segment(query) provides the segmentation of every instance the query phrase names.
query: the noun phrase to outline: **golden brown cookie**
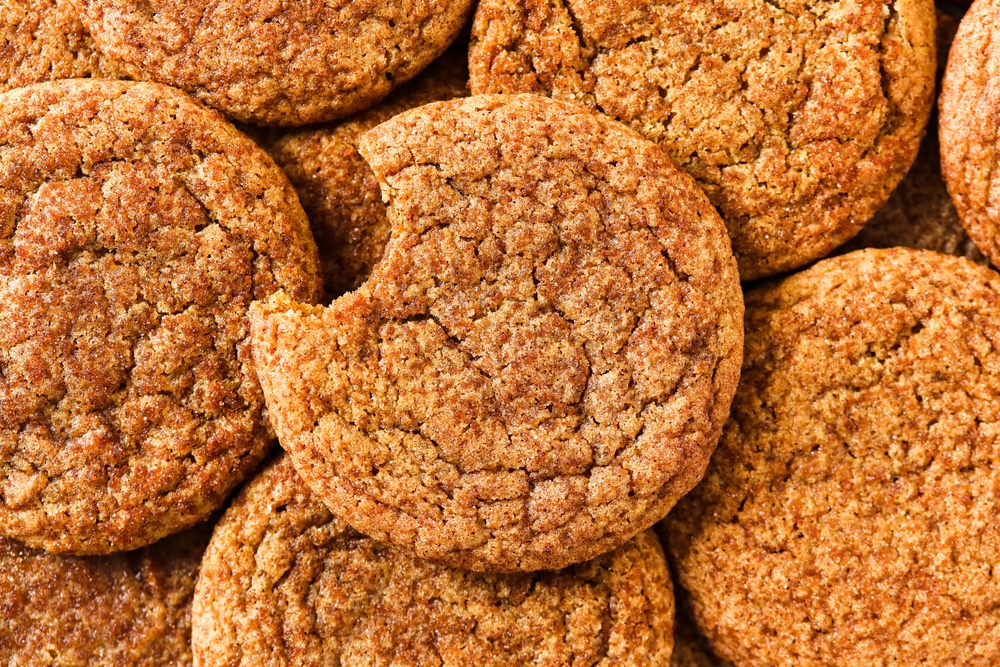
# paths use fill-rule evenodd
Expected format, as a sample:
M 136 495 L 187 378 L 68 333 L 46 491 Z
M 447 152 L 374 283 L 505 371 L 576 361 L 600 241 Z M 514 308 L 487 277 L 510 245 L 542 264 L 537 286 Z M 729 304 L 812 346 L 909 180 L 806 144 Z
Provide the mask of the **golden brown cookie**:
M 78 0 L 84 21 L 103 55 L 134 79 L 155 81 L 180 88 L 241 122 L 269 125 L 301 125 L 338 119 L 372 106 L 398 85 L 414 77 L 453 42 L 468 16 L 472 0 L 416 0 L 404 3 L 361 0 L 346 2 L 246 2 L 242 0 L 179 0 Z
M 995 201 L 995 192 L 1000 182 L 995 174 L 1000 144 L 997 134 L 996 114 L 1000 112 L 1000 92 L 994 82 L 1000 75 L 1000 50 L 994 36 L 1000 29 L 1000 3 L 996 0 L 982 0 L 974 5 L 961 21 L 949 57 L 939 102 L 940 112 L 939 131 L 944 179 L 965 229 L 982 252 L 995 264 L 1000 264 L 1000 243 L 997 238 L 1000 218 Z
M 70 80 L 17 89 L 0 96 L 0 533 L 53 552 L 102 553 L 139 547 L 201 521 L 257 465 L 273 442 L 250 355 L 246 314 L 250 302 L 282 289 L 310 301 L 320 290 L 317 253 L 293 188 L 271 159 L 218 115 L 180 92 L 158 85 L 99 80 Z
M 659 666 L 669 663 L 673 626 L 673 599 L 670 579 L 659 543 L 651 531 L 643 532 L 612 553 L 563 571 L 510 575 L 484 574 L 450 569 L 412 558 L 349 529 L 312 496 L 286 457 L 272 463 L 243 490 L 221 520 L 206 553 L 196 591 L 193 612 L 193 646 L 197 663 L 205 667 L 251 665 L 335 665 L 454 666 L 558 665 Z
M 934 92 L 934 10 L 932 0 L 841 0 L 816 3 L 803 0 L 721 0 L 692 3 L 686 0 L 481 0 L 476 11 L 470 55 L 472 93 L 539 92 L 599 110 L 627 124 L 658 144 L 698 181 L 726 222 L 744 281 L 793 269 L 828 253 L 854 235 L 887 198 L 914 159 L 926 123 Z
M 720 655 L 743 667 L 783 665 L 814 666 L 950 665 L 985 666 L 1000 664 L 1000 586 L 992 573 L 1000 557 L 1000 497 L 1000 274 L 964 259 L 926 251 L 898 249 L 860 251 L 824 261 L 804 272 L 748 291 L 744 371 L 730 417 L 702 484 L 679 502 L 663 526 L 683 586 L 689 593 L 695 618 Z
M 254 307 L 252 319 L 255 360 L 279 437 L 306 481 L 334 513 L 360 531 L 424 557 L 457 567 L 506 571 L 559 568 L 611 550 L 657 521 L 700 478 L 727 414 L 742 352 L 740 287 L 723 224 L 695 184 L 655 145 L 601 114 L 539 96 L 484 96 L 433 104 L 403 113 L 366 134 L 360 146 L 388 199 L 392 234 L 383 257 L 364 286 L 323 309 L 278 298 Z
M 0 5 L 0 92 L 48 80 L 112 75 L 115 71 L 99 55 L 71 0 L 4 0 Z
M 27 667 L 84 665 L 161 666 L 192 666 L 191 637 L 191 604 L 203 552 L 211 535 L 211 525 L 202 525 L 131 553 L 89 557 L 57 556 L 28 548 L 11 539 L 0 538 L 0 663 Z
M 424 104 L 468 95 L 467 84 L 466 50 L 451 49 L 415 79 L 401 87 L 377 106 L 342 122 L 292 130 L 269 130 L 252 132 L 251 136 L 265 149 L 289 177 L 309 218 L 319 250 L 328 297 L 336 297 L 356 288 L 363 282 L 381 256 L 389 236 L 390 226 L 375 174 L 358 152 L 357 147 L 362 134 L 403 111 Z

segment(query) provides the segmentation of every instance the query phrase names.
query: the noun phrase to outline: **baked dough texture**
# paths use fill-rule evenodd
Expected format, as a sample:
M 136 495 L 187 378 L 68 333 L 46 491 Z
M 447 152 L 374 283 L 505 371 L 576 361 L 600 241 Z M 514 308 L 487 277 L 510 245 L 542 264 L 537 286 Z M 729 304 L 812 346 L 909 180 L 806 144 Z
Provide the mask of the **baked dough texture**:
M 995 201 L 997 188 L 1000 184 L 996 174 L 1000 141 L 997 134 L 996 116 L 1000 108 L 1000 94 L 995 83 L 1000 74 L 1000 53 L 994 35 L 1000 28 L 1000 3 L 993 0 L 983 0 L 970 9 L 960 23 L 949 57 L 939 101 L 940 115 L 940 140 L 944 178 L 963 225 L 980 250 L 995 264 L 1000 264 L 1000 244 L 997 239 L 1000 220 Z
M 95 50 L 92 39 L 81 21 L 72 0 L 4 0 L 0 5 L 0 92 L 48 80 L 68 78 L 103 77 L 111 76 L 115 71 Z
M 316 249 L 294 191 L 274 162 L 217 114 L 180 92 L 160 85 L 100 80 L 68 80 L 18 89 L 0 96 L 0 533 L 50 551 L 89 554 L 133 549 L 190 526 L 207 516 L 255 468 L 274 441 L 250 355 L 247 307 L 279 289 L 308 301 L 318 297 L 320 286 Z
M 433 102 L 468 96 L 466 51 L 452 48 L 415 79 L 402 86 L 375 107 L 340 122 L 293 129 L 271 129 L 254 131 L 251 135 L 285 172 L 296 189 L 313 231 L 319 250 L 327 297 L 337 297 L 360 286 L 381 257 L 390 233 L 386 204 L 382 200 L 377 178 L 357 149 L 361 136 L 370 129 L 405 110 Z
M 379 0 L 277 0 L 258 2 L 239 0 L 77 0 L 83 19 L 102 54 L 133 79 L 154 81 L 180 88 L 238 121 L 264 125 L 302 125 L 338 119 L 372 106 L 388 94 L 392 88 L 414 77 L 454 41 L 469 14 L 472 0 L 406 0 L 398 3 Z
M 472 93 L 538 92 L 601 111 L 625 123 L 657 143 L 697 180 L 726 222 L 744 281 L 793 269 L 825 255 L 854 235 L 884 202 L 914 160 L 934 96 L 934 8 L 932 0 L 722 0 L 699 2 L 682 0 L 481 0 L 476 11 L 469 54 Z
M 504 575 L 454 570 L 415 559 L 357 533 L 335 518 L 307 489 L 286 457 L 269 464 L 240 494 L 219 523 L 205 556 L 195 595 L 192 640 L 197 664 L 202 667 L 360 665 L 482 667 L 564 665 L 606 667 L 659 667 L 669 662 L 673 628 L 673 595 L 664 556 L 652 531 L 643 532 L 609 555 L 562 571 Z
M 898 248 L 860 251 L 820 262 L 809 270 L 747 291 L 746 347 L 743 373 L 731 416 L 704 480 L 670 514 L 662 529 L 697 622 L 720 655 L 743 667 L 774 666 L 997 665 L 1000 661 L 1000 582 L 993 572 L 1000 556 L 1000 533 L 996 520 L 1000 475 L 1000 274 L 967 260 L 931 252 Z
M 742 351 L 742 297 L 724 226 L 696 185 L 655 145 L 601 114 L 533 95 L 499 95 L 431 104 L 403 113 L 366 134 L 359 147 L 379 178 L 393 230 L 384 255 L 365 285 L 324 309 L 298 304 L 280 295 L 252 309 L 254 357 L 279 438 L 308 484 L 336 515 L 366 535 L 444 564 L 478 570 L 556 569 L 607 552 L 653 524 L 700 479 L 728 412 Z
M 22 667 L 71 667 L 95 665 L 106 667 L 191 667 L 191 605 L 202 556 L 211 535 L 211 525 L 202 524 L 192 529 L 131 553 L 85 557 L 52 555 L 25 547 L 14 540 L 0 537 L 0 656 L 3 665 Z

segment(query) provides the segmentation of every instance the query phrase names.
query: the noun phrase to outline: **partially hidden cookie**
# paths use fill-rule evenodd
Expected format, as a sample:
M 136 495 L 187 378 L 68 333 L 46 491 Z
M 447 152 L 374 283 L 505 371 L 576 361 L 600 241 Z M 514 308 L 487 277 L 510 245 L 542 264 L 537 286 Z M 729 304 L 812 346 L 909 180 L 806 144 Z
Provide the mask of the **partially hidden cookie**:
M 102 77 L 113 76 L 116 72 L 95 49 L 89 34 L 81 21 L 72 0 L 5 0 L 0 5 L 0 92 L 48 80 L 70 78 Z
M 204 559 L 193 605 L 193 645 L 196 663 L 203 667 L 252 665 L 297 666 L 341 665 L 450 666 L 560 665 L 657 666 L 669 663 L 673 626 L 673 599 L 670 579 L 660 546 L 651 530 L 643 532 L 612 553 L 562 571 L 508 575 L 477 573 L 451 569 L 413 558 L 363 536 L 339 521 L 309 492 L 286 457 L 272 462 L 239 494 L 218 525 Z
M 213 107 L 242 122 L 266 125 L 302 125 L 338 119 L 371 106 L 387 95 L 392 88 L 414 77 L 454 41 L 470 12 L 471 0 L 417 0 L 410 2 L 359 0 L 348 2 L 260 2 L 185 0 L 178 2 L 134 0 L 77 0 L 84 21 L 103 55 L 133 79 L 154 81 L 183 89 Z
M 451 49 L 415 79 L 401 87 L 378 105 L 341 122 L 291 130 L 265 130 L 253 132 L 251 136 L 265 149 L 289 177 L 308 216 L 318 246 L 327 296 L 336 297 L 356 288 L 364 281 L 381 256 L 389 236 L 390 227 L 376 176 L 357 150 L 358 143 L 363 133 L 405 110 L 432 102 L 466 96 L 468 76 L 465 51 Z
M 887 248 L 901 246 L 928 250 L 965 257 L 980 264 L 986 264 L 987 260 L 966 232 L 946 188 L 941 174 L 939 145 L 936 133 L 929 133 L 924 138 L 915 163 L 886 203 L 855 237 L 837 252 L 847 252 L 864 248 Z
M 363 136 L 360 149 L 379 178 L 393 230 L 384 255 L 365 285 L 322 309 L 278 297 L 252 310 L 254 358 L 280 441 L 311 488 L 342 519 L 365 534 L 438 562 L 468 569 L 509 571 L 559 568 L 610 551 L 655 522 L 701 477 L 728 411 L 742 350 L 742 296 L 723 224 L 695 184 L 658 147 L 609 118 L 575 106 L 532 95 L 499 95 L 431 104 L 399 115 Z
M 965 257 L 978 263 L 987 264 L 985 258 L 965 231 L 945 186 L 941 170 L 941 160 L 937 133 L 931 130 L 923 139 L 915 162 L 885 204 L 854 238 L 840 248 L 838 252 L 848 252 L 866 247 L 883 248 L 901 246 L 930 250 Z M 958 26 L 958 19 L 937 9 L 937 50 L 939 54 L 939 75 L 943 73 L 945 59 Z M 938 117 L 932 113 L 931 126 L 936 127 Z
M 731 416 L 703 481 L 675 507 L 661 528 L 697 622 L 720 655 L 743 667 L 774 666 L 997 665 L 1000 661 L 1000 586 L 992 573 L 1000 555 L 1000 531 L 994 518 L 1000 509 L 1000 354 L 1000 274 L 962 258 L 925 251 L 898 249 L 860 251 L 823 261 L 799 274 L 747 291 L 745 362 Z
M 18 89 L 0 96 L 0 534 L 52 552 L 103 553 L 140 547 L 202 520 L 260 462 L 274 441 L 250 355 L 246 314 L 250 302 L 282 289 L 307 301 L 318 297 L 320 284 L 316 250 L 293 188 L 268 156 L 221 118 L 179 91 L 157 85 L 100 80 L 68 80 Z
M 472 93 L 536 92 L 597 109 L 627 124 L 658 144 L 699 182 L 727 224 L 743 280 L 751 280 L 796 268 L 827 254 L 854 235 L 888 197 L 914 159 L 932 105 L 934 90 L 934 8 L 932 0 L 841 0 L 817 3 L 800 0 L 723 0 L 693 3 L 680 0 L 553 0 L 549 2 L 482 0 L 477 7 L 469 53 Z
M 998 237 L 1000 218 L 995 202 L 995 192 L 1000 183 L 995 172 L 1000 155 L 995 116 L 1000 110 L 1000 94 L 994 82 L 1000 74 L 1000 50 L 994 37 L 1000 29 L 1000 3 L 995 0 L 980 0 L 966 13 L 959 26 L 949 57 L 939 101 L 939 127 L 943 174 L 948 189 L 965 229 L 984 255 L 994 264 L 1000 264 L 1000 241 Z
M 49 665 L 191 666 L 191 605 L 203 553 L 211 535 L 211 525 L 202 525 L 134 552 L 104 556 L 57 556 L 26 547 L 12 539 L 0 537 L 0 658 L 3 664 L 29 667 Z

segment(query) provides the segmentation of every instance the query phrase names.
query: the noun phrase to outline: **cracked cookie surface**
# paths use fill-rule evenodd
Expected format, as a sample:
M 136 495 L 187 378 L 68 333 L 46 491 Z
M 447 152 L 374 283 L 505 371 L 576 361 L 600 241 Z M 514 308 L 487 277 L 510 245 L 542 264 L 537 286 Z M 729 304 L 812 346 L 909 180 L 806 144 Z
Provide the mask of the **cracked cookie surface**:
M 728 411 L 742 353 L 742 298 L 723 223 L 695 184 L 655 145 L 601 114 L 533 95 L 499 95 L 436 103 L 403 113 L 366 134 L 360 145 L 388 200 L 392 234 L 385 253 L 366 284 L 323 309 L 276 298 L 251 310 L 255 360 L 280 440 L 309 485 L 335 513 L 361 532 L 439 562 L 469 569 L 526 570 L 558 568 L 606 552 L 653 524 L 701 477 Z
M 693 2 L 677 0 L 546 0 L 538 2 L 482 0 L 477 7 L 470 51 L 472 93 L 537 92 L 599 110 L 630 126 L 658 144 L 699 182 L 727 224 L 744 281 L 793 269 L 830 252 L 856 233 L 886 199 L 914 159 L 932 102 L 934 89 L 934 8 L 931 0 L 849 0 L 814 2 L 799 0 L 736 0 Z
M 1000 156 L 1000 137 L 997 130 L 996 116 L 1000 108 L 1000 94 L 995 83 L 1000 74 L 1000 52 L 995 35 L 1000 29 L 1000 1 L 984 0 L 973 5 L 960 23 L 948 61 L 939 102 L 940 119 L 939 130 L 943 173 L 948 189 L 965 229 L 982 252 L 995 264 L 1000 264 L 1000 243 L 997 239 L 1000 220 L 995 201 L 997 188 L 1000 184 L 996 169 Z
M 408 109 L 432 102 L 467 96 L 468 72 L 465 63 L 466 51 L 452 48 L 415 79 L 401 87 L 376 106 L 341 122 L 292 130 L 272 130 L 252 131 L 251 135 L 288 175 L 308 216 L 319 250 L 327 297 L 337 297 L 361 285 L 382 255 L 390 230 L 386 207 L 382 199 L 376 176 L 357 150 L 360 137 L 375 126 Z
M 53 552 L 100 553 L 136 548 L 202 520 L 257 465 L 273 442 L 250 355 L 246 314 L 249 303 L 282 289 L 308 301 L 319 296 L 318 260 L 305 216 L 287 179 L 264 153 L 217 114 L 176 90 L 157 85 L 95 80 L 74 80 L 34 85 L 0 95 L 0 533 Z
M 308 490 L 286 456 L 271 462 L 238 496 L 220 522 L 206 553 L 196 591 L 193 612 L 193 646 L 198 664 L 206 667 L 248 665 L 299 665 L 496 666 L 508 665 L 653 666 L 667 664 L 672 646 L 673 600 L 670 578 L 660 546 L 651 530 L 641 533 L 614 552 L 563 571 L 506 575 L 460 571 L 418 560 L 357 533 L 336 518 Z
M 48 80 L 113 75 L 114 70 L 98 53 L 71 0 L 5 0 L 0 6 L 0 92 Z
M 996 665 L 1000 659 L 1000 587 L 992 573 L 1000 555 L 1000 536 L 996 522 L 1000 470 L 1000 274 L 964 259 L 930 252 L 900 249 L 860 251 L 824 261 L 805 272 L 747 291 L 745 366 L 731 416 L 703 481 L 678 504 L 661 526 L 698 624 L 721 655 L 740 665 Z
M 83 19 L 103 55 L 133 79 L 155 81 L 180 88 L 239 121 L 265 125 L 301 125 L 332 120 L 365 109 L 382 99 L 392 88 L 414 77 L 455 39 L 470 12 L 471 0 L 411 0 L 403 3 L 372 0 L 317 2 L 286 0 L 247 3 L 241 0 L 184 0 L 178 3 L 159 0 L 78 0 Z
M 26 667 L 91 665 L 120 666 L 192 666 L 191 635 L 191 605 L 202 556 L 211 535 L 211 525 L 202 525 L 131 553 L 85 557 L 52 555 L 23 546 L 14 540 L 0 537 L 0 608 L 4 615 L 0 627 L 0 662 Z

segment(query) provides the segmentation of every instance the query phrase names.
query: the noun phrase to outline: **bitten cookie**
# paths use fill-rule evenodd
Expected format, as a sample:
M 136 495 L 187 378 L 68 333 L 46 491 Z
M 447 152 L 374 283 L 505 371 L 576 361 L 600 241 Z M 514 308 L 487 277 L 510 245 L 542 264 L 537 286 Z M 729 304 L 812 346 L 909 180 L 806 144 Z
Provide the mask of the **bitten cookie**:
M 185 90 L 211 106 L 242 122 L 266 125 L 302 125 L 341 118 L 375 104 L 398 85 L 412 78 L 444 51 L 456 37 L 468 15 L 472 0 L 414 0 L 410 2 L 355 0 L 348 2 L 266 2 L 182 0 L 78 0 L 84 21 L 103 55 L 133 79 L 156 81 Z
M 658 144 L 699 182 L 727 224 L 743 280 L 751 280 L 795 268 L 827 254 L 854 235 L 887 199 L 915 157 L 934 94 L 934 8 L 932 0 L 843 0 L 816 3 L 799 0 L 722 0 L 694 3 L 683 0 L 553 0 L 549 2 L 481 0 L 476 11 L 470 53 L 472 93 L 540 92 L 603 112 L 627 124 Z
M 95 80 L 69 80 L 14 90 L 0 96 L 0 533 L 53 552 L 100 553 L 137 548 L 202 520 L 258 464 L 274 441 L 250 357 L 246 312 L 250 302 L 282 289 L 310 301 L 320 292 L 318 261 L 306 218 L 287 179 L 264 153 L 219 116 L 178 91 L 157 85 Z
M 1000 183 L 995 172 L 1000 148 L 996 128 L 996 116 L 1000 109 L 1000 92 L 994 82 L 1000 75 L 1000 50 L 994 37 L 1000 30 L 1000 3 L 996 0 L 980 0 L 970 9 L 960 23 L 948 61 L 939 102 L 940 112 L 940 138 L 943 174 L 948 189 L 965 229 L 982 252 L 995 264 L 1000 264 L 1000 243 L 997 236 L 1000 217 L 995 202 L 995 192 Z
M 211 535 L 211 526 L 203 525 L 128 554 L 85 557 L 51 555 L 25 547 L 10 538 L 0 538 L 0 638 L 0 660 L 2 664 L 29 667 L 47 665 L 95 665 L 192 666 L 191 637 L 191 604 L 203 552 Z
M 824 261 L 797 275 L 747 291 L 745 363 L 732 414 L 703 482 L 678 503 L 663 526 L 683 587 L 689 592 L 695 619 L 721 655 L 742 667 L 783 665 L 820 666 L 954 665 L 985 666 L 1000 664 L 1000 586 L 993 573 L 1000 556 L 1000 529 L 994 519 L 1000 509 L 1000 304 L 1000 274 L 964 259 L 931 252 L 898 248 L 860 251 Z
M 428 105 L 397 116 L 366 134 L 360 145 L 390 203 L 391 239 L 367 283 L 324 310 L 276 298 L 252 310 L 254 357 L 279 438 L 308 484 L 335 514 L 360 531 L 424 557 L 457 567 L 506 571 L 559 568 L 609 551 L 656 522 L 700 478 L 728 412 L 742 351 L 742 296 L 723 224 L 698 188 L 658 147 L 605 116 L 535 95 L 477 97 Z
M 203 667 L 248 665 L 297 666 L 341 665 L 450 666 L 560 665 L 657 666 L 669 663 L 673 626 L 673 600 L 670 579 L 660 546 L 651 531 L 643 532 L 609 555 L 562 571 L 511 575 L 483 574 L 445 568 L 412 558 L 353 531 L 337 519 L 309 492 L 286 457 L 269 464 L 238 496 L 220 522 L 205 555 L 193 606 L 193 646 L 197 663 Z
M 450 49 L 418 77 L 400 88 L 378 105 L 341 123 L 291 130 L 254 131 L 251 135 L 271 156 L 289 177 L 308 216 L 319 250 L 326 292 L 332 298 L 356 288 L 364 281 L 381 256 L 389 236 L 390 227 L 376 176 L 356 149 L 363 133 L 405 110 L 431 102 L 467 96 L 468 75 L 465 50 Z
M 115 70 L 98 54 L 71 0 L 5 0 L 0 5 L 0 92 L 48 80 L 113 75 Z

